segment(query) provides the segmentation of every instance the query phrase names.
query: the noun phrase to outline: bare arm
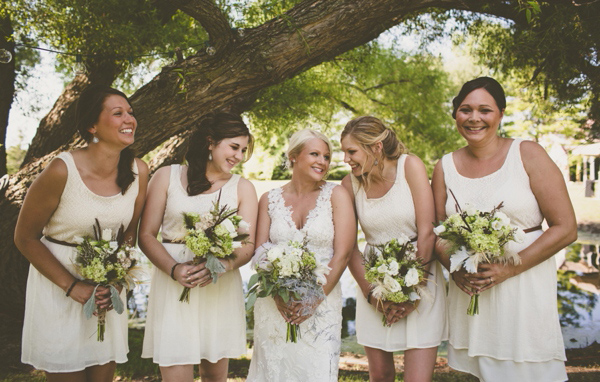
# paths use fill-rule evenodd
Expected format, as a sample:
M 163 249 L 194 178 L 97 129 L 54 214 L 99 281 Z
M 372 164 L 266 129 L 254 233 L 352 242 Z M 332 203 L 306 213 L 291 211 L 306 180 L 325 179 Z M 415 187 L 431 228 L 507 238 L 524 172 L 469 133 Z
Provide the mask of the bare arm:
M 577 226 L 574 211 L 563 179 L 559 169 L 541 146 L 534 142 L 524 141 L 520 146 L 523 163 L 530 180 L 531 189 L 537 200 L 541 211 L 548 224 L 549 228 L 535 241 L 529 246 L 520 252 L 521 263 L 517 265 L 501 266 L 497 264 L 481 264 L 479 272 L 472 275 L 480 280 L 490 279 L 494 281 L 481 288 L 482 291 L 487 289 L 509 278 L 517 275 L 543 262 L 551 257 L 558 251 L 577 239 Z
M 446 206 L 447 195 L 443 172 L 442 161 L 440 160 L 435 166 L 432 178 L 432 188 L 434 200 L 435 210 L 436 224 L 446 219 L 445 204 Z M 443 239 L 437 238 L 435 242 L 435 254 L 442 265 L 448 269 L 450 268 L 449 254 L 446 249 L 447 247 Z
M 259 203 L 258 210 L 258 215 L 256 227 L 255 249 L 258 249 L 262 245 L 269 241 L 269 233 L 270 229 L 271 221 L 270 217 L 268 213 L 268 191 L 261 196 Z
M 125 242 L 134 245 L 137 241 L 138 229 L 140 217 L 145 203 L 148 183 L 149 170 L 145 162 L 137 158 L 135 158 L 138 170 L 139 191 L 135 201 L 134 212 L 130 223 L 125 231 Z
M 248 223 L 250 227 L 247 233 L 249 234 L 248 243 L 239 248 L 234 251 L 235 255 L 235 259 L 229 262 L 227 270 L 237 269 L 247 263 L 252 257 L 254 249 L 258 209 L 258 204 L 256 191 L 251 182 L 246 179 L 241 178 L 238 184 L 238 214 L 242 217 L 244 221 Z
M 38 177 L 29 188 L 19 215 L 15 231 L 15 243 L 18 249 L 39 272 L 66 292 L 76 279 L 60 262 L 40 240 L 43 229 L 58 206 L 67 180 L 67 166 L 61 159 L 54 159 Z M 70 293 L 70 297 L 83 305 L 93 293 L 94 286 L 83 283 L 77 283 Z
M 166 250 L 164 246 L 157 240 L 157 236 L 162 223 L 167 201 L 167 191 L 169 186 L 169 182 L 171 167 L 163 167 L 156 172 L 149 183 L 147 196 L 141 219 L 139 237 L 139 245 L 144 253 L 157 268 L 169 275 L 170 275 L 173 268 L 177 263 Z M 191 288 L 199 284 L 205 285 L 207 281 L 206 276 L 207 271 L 202 274 L 198 274 L 201 268 L 200 266 L 194 266 L 187 264 L 177 265 L 173 274 L 176 280 L 182 285 L 186 287 Z

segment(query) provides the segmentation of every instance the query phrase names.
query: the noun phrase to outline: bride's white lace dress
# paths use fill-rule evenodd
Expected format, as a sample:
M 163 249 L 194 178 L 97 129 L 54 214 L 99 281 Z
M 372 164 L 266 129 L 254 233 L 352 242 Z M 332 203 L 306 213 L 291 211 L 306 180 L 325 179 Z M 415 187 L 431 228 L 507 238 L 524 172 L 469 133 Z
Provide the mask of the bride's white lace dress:
M 286 323 L 277 308 L 272 298 L 260 298 L 256 301 L 254 311 L 254 347 L 247 381 L 283 381 L 287 382 L 300 381 L 337 381 L 341 341 L 342 303 L 339 283 L 318 307 L 313 315 L 300 325 L 300 337 L 297 343 L 286 342 Z M 315 253 L 320 261 L 328 264 L 333 254 L 333 244 L 334 232 L 332 208 L 330 200 L 332 191 L 336 184 L 326 183 L 322 186 L 315 208 L 308 214 L 304 227 L 298 230 L 292 218 L 292 208 L 286 205 L 280 188 L 269 191 L 270 241 L 275 244 L 292 240 L 302 241 L 306 237 L 309 249 Z

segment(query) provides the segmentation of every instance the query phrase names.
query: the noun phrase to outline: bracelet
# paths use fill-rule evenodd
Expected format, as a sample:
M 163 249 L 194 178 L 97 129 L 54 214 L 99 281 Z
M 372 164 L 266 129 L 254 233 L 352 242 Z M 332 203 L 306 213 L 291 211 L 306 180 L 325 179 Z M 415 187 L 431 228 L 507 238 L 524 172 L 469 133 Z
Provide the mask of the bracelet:
M 175 268 L 179 265 L 181 264 L 179 263 L 175 263 L 172 267 L 170 273 L 170 277 L 174 280 L 176 281 L 176 277 L 175 279 L 174 274 Z
M 66 293 L 66 297 L 69 297 L 74 287 L 77 283 L 81 281 L 82 280 L 76 279 L 75 279 L 67 290 Z
M 367 295 L 367 303 L 370 304 L 371 304 L 370 301 L 371 295 L 372 297 L 373 289 L 370 289 L 368 294 Z

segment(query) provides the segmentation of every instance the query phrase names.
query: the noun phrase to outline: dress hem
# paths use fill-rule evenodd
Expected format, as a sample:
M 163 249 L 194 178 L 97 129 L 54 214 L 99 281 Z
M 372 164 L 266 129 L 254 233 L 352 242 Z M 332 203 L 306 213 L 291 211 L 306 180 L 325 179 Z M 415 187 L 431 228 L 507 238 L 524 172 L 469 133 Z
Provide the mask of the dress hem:
M 198 361 L 189 361 L 191 362 L 183 361 L 171 362 L 167 363 L 163 363 L 155 361 L 153 356 L 141 355 L 141 358 L 148 359 L 152 359 L 153 363 L 158 365 L 161 367 L 166 367 L 182 365 L 196 365 L 200 364 L 203 359 L 211 363 L 215 363 L 222 359 L 233 359 L 238 358 L 244 355 L 246 355 L 246 351 L 240 353 L 236 353 L 232 355 L 225 355 L 218 358 L 217 357 L 213 358 L 200 357 Z
M 400 347 L 386 348 L 376 345 L 370 345 L 356 341 L 359 345 L 368 347 L 381 350 L 388 352 L 404 351 L 414 349 L 426 349 L 440 346 L 442 342 L 448 340 L 446 339 L 441 339 L 437 344 L 425 345 L 420 345 L 411 347 L 403 346 L 405 347 Z
M 52 370 L 49 368 L 40 366 L 36 366 L 33 361 L 30 361 L 22 359 L 21 361 L 23 364 L 27 364 L 33 366 L 37 370 L 41 370 L 50 373 L 72 373 L 82 371 L 88 368 L 88 367 L 105 365 L 111 362 L 114 362 L 118 364 L 126 363 L 128 360 L 127 356 L 123 359 L 112 359 L 104 361 L 99 361 L 91 363 L 81 367 L 77 367 L 76 369 L 60 369 Z
M 487 354 L 483 353 L 479 353 L 475 354 L 469 352 L 469 347 L 458 347 L 450 342 L 449 343 L 450 346 L 457 350 L 466 350 L 469 357 L 486 357 L 501 361 L 510 361 L 519 363 L 520 362 L 540 363 L 554 361 L 554 360 L 563 362 L 567 361 L 566 357 L 562 358 L 558 357 L 552 357 L 541 359 L 516 359 L 507 357 L 505 358 L 494 355 Z

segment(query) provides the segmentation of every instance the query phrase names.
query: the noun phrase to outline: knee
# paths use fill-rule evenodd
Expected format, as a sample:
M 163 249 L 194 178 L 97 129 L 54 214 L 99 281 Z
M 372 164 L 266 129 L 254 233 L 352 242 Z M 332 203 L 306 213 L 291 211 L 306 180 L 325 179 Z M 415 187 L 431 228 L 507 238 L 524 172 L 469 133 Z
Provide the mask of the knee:
M 395 369 L 393 365 L 384 365 L 377 367 L 369 368 L 369 372 L 370 382 L 393 382 L 395 379 Z

